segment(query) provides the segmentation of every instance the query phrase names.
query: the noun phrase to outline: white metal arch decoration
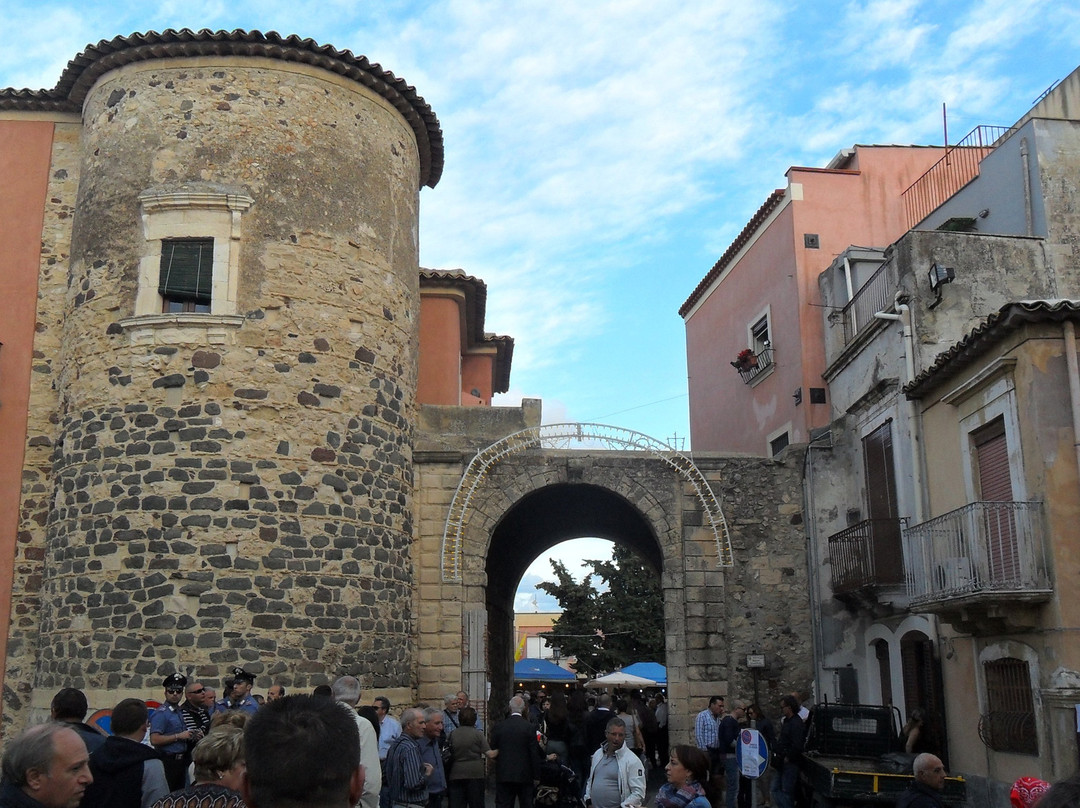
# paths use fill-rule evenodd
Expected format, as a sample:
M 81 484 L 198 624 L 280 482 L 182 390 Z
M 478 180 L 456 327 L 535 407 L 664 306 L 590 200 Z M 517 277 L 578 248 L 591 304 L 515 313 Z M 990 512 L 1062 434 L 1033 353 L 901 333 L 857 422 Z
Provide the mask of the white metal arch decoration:
M 466 521 L 473 496 L 493 466 L 508 457 L 531 448 L 570 449 L 585 444 L 604 449 L 626 449 L 644 451 L 668 464 L 692 485 L 702 505 L 717 546 L 718 567 L 733 567 L 733 560 L 729 530 L 718 501 L 704 476 L 689 457 L 642 433 L 613 426 L 588 423 L 560 423 L 530 428 L 508 435 L 477 453 L 470 462 L 459 482 L 447 516 L 442 545 L 442 576 L 445 581 L 460 581 L 462 577 L 462 545 Z

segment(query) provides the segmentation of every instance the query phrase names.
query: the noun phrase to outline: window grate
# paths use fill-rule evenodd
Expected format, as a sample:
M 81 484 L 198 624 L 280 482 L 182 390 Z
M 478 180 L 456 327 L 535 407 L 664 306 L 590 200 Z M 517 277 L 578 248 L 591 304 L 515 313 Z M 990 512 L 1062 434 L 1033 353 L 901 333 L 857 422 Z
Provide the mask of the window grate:
M 980 737 L 986 746 L 996 751 L 1033 755 L 1038 755 L 1038 747 L 1033 698 L 1028 661 L 1012 658 L 1003 658 L 984 663 L 989 712 L 980 717 L 979 730 Z
M 193 239 L 163 239 L 159 280 L 159 292 L 163 301 L 163 312 L 193 311 L 200 312 L 210 312 L 214 240 L 210 238 Z

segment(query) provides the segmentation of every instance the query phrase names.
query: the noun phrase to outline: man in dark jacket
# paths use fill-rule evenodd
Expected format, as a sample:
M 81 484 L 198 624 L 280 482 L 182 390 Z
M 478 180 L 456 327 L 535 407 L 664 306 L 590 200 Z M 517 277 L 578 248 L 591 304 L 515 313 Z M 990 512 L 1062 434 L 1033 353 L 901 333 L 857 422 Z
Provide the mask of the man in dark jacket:
M 51 718 L 55 721 L 66 723 L 82 737 L 89 753 L 94 751 L 105 742 L 106 735 L 86 724 L 83 720 L 88 710 L 88 702 L 82 691 L 74 688 L 63 688 L 54 697 L 51 704 Z
M 774 756 L 774 762 L 779 774 L 774 778 L 771 789 L 774 804 L 779 808 L 794 808 L 794 797 L 798 771 L 798 763 L 802 753 L 805 735 L 804 725 L 799 715 L 799 704 L 793 696 L 787 695 L 782 698 L 781 707 L 783 718 Z
M 541 753 L 535 728 L 523 715 L 527 706 L 521 697 L 513 697 L 509 704 L 511 715 L 494 727 L 490 743 L 491 749 L 497 751 L 496 762 L 496 783 L 495 802 L 496 808 L 513 808 L 516 799 L 520 808 L 532 808 L 534 785 L 540 779 Z
M 78 808 L 86 788 L 92 781 L 85 744 L 77 733 L 62 723 L 52 722 L 30 727 L 8 742 L 2 765 L 2 782 L 0 786 L 0 808 Z
M 896 804 L 897 808 L 942 808 L 943 804 L 942 796 L 946 775 L 942 761 L 937 757 L 929 753 L 922 753 L 915 758 L 913 765 L 914 780 L 901 795 Z
M 121 701 L 113 710 L 111 720 L 113 733 L 100 748 L 90 755 L 90 769 L 95 780 L 87 789 L 80 808 L 148 808 L 169 792 L 160 753 L 141 742 L 149 726 L 147 707 L 143 701 L 134 698 Z
M 612 709 L 612 697 L 608 694 L 603 694 L 598 698 L 597 708 L 587 715 L 585 721 L 585 731 L 587 752 L 590 757 L 606 741 L 606 728 L 608 721 L 616 715 Z

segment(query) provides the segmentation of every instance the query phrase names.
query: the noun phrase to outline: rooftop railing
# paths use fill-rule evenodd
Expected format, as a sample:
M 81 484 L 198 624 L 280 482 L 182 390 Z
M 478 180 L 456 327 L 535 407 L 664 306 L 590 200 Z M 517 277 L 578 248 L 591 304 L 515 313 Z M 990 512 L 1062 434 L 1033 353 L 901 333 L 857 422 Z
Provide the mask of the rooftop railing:
M 947 147 L 945 155 L 910 186 L 902 195 L 907 228 L 912 229 L 944 202 L 979 175 L 979 162 L 994 149 L 999 141 L 1010 131 L 1010 127 L 979 125 L 954 146 Z

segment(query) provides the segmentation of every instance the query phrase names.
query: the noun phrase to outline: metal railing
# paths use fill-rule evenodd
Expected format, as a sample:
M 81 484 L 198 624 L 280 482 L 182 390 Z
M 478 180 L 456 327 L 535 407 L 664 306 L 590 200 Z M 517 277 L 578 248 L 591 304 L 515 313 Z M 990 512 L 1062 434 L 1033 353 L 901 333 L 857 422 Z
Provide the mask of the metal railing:
M 754 354 L 754 364 L 745 367 L 735 366 L 743 381 L 748 384 L 755 378 L 774 364 L 774 350 L 770 345 L 762 348 L 760 352 Z
M 1048 592 L 1050 588 L 1046 570 L 1042 502 L 990 502 L 980 501 L 903 530 L 904 563 L 908 593 L 914 605 L 976 595 L 1034 592 Z
M 845 345 L 851 342 L 857 335 L 871 324 L 878 322 L 874 317 L 875 313 L 887 310 L 892 306 L 897 284 L 894 279 L 894 273 L 890 268 L 894 265 L 888 262 L 883 264 L 858 290 L 842 311 L 844 328 L 844 337 Z
M 905 519 L 872 519 L 860 522 L 830 536 L 828 541 L 833 593 L 845 594 L 874 587 L 903 584 L 905 580 L 902 561 L 901 527 Z
M 995 148 L 999 140 L 1010 131 L 1010 127 L 979 125 L 954 146 L 948 147 L 944 156 L 912 184 L 902 195 L 907 229 L 911 229 L 970 181 L 979 176 L 979 162 Z

